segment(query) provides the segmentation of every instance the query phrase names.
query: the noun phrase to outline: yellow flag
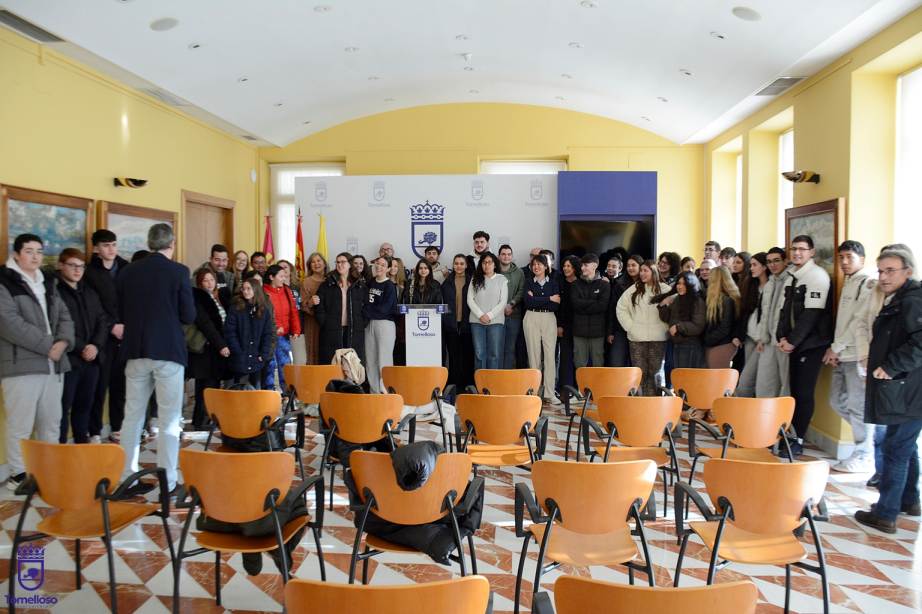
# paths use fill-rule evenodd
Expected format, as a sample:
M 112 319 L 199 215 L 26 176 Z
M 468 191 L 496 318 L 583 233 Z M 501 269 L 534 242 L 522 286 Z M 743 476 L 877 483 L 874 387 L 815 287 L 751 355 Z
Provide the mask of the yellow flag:
M 326 233 L 325 220 L 323 215 L 318 214 L 320 219 L 316 248 L 316 252 L 322 255 L 325 260 L 329 262 L 328 246 Z

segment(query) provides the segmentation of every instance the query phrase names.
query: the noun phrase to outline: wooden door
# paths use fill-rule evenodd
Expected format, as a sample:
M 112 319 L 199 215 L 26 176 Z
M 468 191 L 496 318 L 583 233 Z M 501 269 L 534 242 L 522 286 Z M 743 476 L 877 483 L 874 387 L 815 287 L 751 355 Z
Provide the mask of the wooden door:
M 225 245 L 232 255 L 234 250 L 233 243 L 233 213 L 234 201 L 183 190 L 184 232 L 183 230 L 184 246 L 182 261 L 193 271 L 210 258 L 210 249 L 213 244 L 219 243 Z

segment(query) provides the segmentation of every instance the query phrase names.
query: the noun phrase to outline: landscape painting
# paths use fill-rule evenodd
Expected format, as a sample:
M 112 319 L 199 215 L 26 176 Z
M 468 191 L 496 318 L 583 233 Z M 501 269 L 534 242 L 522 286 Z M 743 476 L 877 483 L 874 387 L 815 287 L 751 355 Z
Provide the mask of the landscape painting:
M 16 235 L 27 233 L 37 234 L 42 240 L 44 245 L 44 264 L 54 264 L 61 251 L 70 247 L 86 251 L 89 247 L 89 237 L 92 230 L 93 204 L 91 200 L 9 186 L 2 186 L 2 244 L 6 258 L 12 251 Z
M 176 213 L 168 211 L 104 201 L 99 201 L 98 205 L 99 217 L 98 224 L 99 228 L 107 228 L 116 234 L 119 254 L 129 260 L 135 252 L 148 249 L 147 240 L 148 232 L 151 226 L 157 223 L 168 223 L 176 232 Z

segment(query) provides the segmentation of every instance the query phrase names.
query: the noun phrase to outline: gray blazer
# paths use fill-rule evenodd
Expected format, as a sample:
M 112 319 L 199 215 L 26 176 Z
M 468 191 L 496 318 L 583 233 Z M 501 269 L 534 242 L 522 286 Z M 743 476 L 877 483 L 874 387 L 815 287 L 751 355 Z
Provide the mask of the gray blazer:
M 61 374 L 70 370 L 67 352 L 74 346 L 74 325 L 67 307 L 57 292 L 54 276 L 46 275 L 44 280 L 49 323 L 53 334 L 46 333 L 45 318 L 38 300 L 20 274 L 5 266 L 0 266 L 0 379 L 21 375 L 49 373 L 48 352 L 56 341 L 66 341 L 68 345 L 61 359 L 55 365 L 55 373 Z

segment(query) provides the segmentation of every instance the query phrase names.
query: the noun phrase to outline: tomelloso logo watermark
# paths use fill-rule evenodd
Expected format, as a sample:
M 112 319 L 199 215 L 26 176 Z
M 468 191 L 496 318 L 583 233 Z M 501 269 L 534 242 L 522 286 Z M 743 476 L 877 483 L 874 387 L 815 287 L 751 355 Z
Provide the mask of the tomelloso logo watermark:
M 38 590 L 44 583 L 44 547 L 30 544 L 17 547 L 17 583 L 23 589 L 30 592 Z M 42 608 L 55 606 L 58 602 L 58 597 L 40 594 L 18 597 L 7 594 L 6 599 L 7 605 L 22 605 Z

